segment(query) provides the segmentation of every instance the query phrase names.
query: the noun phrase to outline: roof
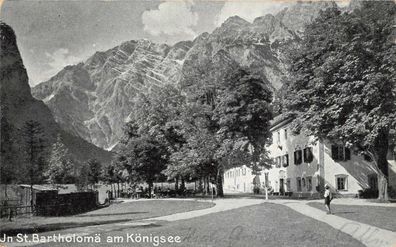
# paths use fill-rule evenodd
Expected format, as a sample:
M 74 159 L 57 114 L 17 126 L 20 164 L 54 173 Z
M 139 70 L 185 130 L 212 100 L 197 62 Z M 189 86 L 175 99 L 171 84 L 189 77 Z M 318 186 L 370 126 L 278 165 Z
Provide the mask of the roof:
M 282 114 L 277 116 L 270 122 L 271 126 L 270 131 L 274 131 L 291 122 L 292 122 L 293 118 Z
M 42 191 L 57 191 L 57 189 L 49 187 L 50 186 L 38 185 L 33 185 L 33 190 Z M 29 188 L 32 186 L 28 184 L 20 184 L 19 186 L 23 188 Z

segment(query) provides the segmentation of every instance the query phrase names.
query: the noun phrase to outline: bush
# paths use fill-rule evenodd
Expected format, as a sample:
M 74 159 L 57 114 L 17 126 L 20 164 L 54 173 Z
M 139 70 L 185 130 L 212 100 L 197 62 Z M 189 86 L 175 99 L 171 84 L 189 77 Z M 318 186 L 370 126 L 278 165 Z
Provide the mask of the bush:
M 391 186 L 389 186 L 388 189 L 388 194 L 389 198 L 395 199 L 396 197 L 396 189 Z
M 368 189 L 360 190 L 359 191 L 359 197 L 362 198 L 377 198 L 379 193 L 377 189 L 367 188 Z

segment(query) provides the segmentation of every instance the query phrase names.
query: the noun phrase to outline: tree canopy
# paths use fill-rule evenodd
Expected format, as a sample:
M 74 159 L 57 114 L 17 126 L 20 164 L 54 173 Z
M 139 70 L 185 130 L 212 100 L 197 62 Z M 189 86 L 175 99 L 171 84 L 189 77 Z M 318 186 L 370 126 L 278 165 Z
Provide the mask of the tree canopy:
M 394 26 L 395 22 L 396 4 L 392 1 L 364 1 L 362 7 L 349 12 L 342 13 L 337 9 L 328 9 L 320 14 L 318 18 L 307 27 L 299 48 L 290 54 L 292 65 L 290 70 L 292 79 L 287 88 L 285 107 L 295 118 L 294 124 L 295 130 L 303 129 L 316 137 L 329 139 L 333 141 L 356 146 L 372 153 L 383 174 L 387 175 L 387 162 L 386 157 L 390 131 L 395 128 L 396 119 L 395 92 L 396 69 L 395 64 L 396 54 Z

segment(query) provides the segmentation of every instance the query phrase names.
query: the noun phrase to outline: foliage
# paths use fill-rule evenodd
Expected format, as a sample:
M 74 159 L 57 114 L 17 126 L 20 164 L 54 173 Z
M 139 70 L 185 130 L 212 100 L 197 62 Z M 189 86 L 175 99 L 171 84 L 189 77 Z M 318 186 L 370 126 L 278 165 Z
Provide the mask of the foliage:
M 76 184 L 78 189 L 82 190 L 86 189 L 89 185 L 92 187 L 99 182 L 99 180 L 101 176 L 102 169 L 102 165 L 98 160 L 94 159 L 90 159 L 79 167 L 78 175 L 76 178 Z
M 15 140 L 13 140 L 12 135 L 13 129 L 7 120 L 5 116 L 4 108 L 2 107 L 0 112 L 1 116 L 1 129 L 0 127 L 1 135 L 1 142 L 0 149 L 1 147 L 0 160 L 0 184 L 9 184 L 17 180 L 18 173 L 16 169 L 17 167 L 14 160 L 12 156 L 16 149 L 15 144 Z
M 182 179 L 215 178 L 218 185 L 219 194 L 222 195 L 222 176 L 225 168 L 243 164 L 252 165 L 256 168 L 266 162 L 264 146 L 269 142 L 269 121 L 273 118 L 270 104 L 272 97 L 271 92 L 267 86 L 268 82 L 251 75 L 247 71 L 237 69 L 230 74 L 224 73 L 224 68 L 217 70 L 216 63 L 208 62 L 209 71 L 201 71 L 206 74 L 193 76 L 192 81 L 185 87 L 181 89 L 171 85 L 167 85 L 157 91 L 139 95 L 136 101 L 134 110 L 130 115 L 130 121 L 126 126 L 121 151 L 114 161 L 118 167 L 123 167 L 128 170 L 129 178 L 138 177 L 150 184 L 161 177 L 161 172 L 171 179 Z M 225 68 L 229 73 L 233 66 Z
M 362 7 L 351 12 L 342 13 L 336 9 L 329 9 L 324 12 L 311 24 L 307 28 L 300 48 L 291 54 L 292 65 L 291 72 L 293 79 L 288 88 L 286 107 L 295 117 L 295 130 L 303 129 L 319 138 L 326 138 L 334 141 L 359 147 L 373 154 L 376 162 L 384 175 L 388 173 L 386 157 L 390 130 L 395 128 L 396 121 L 395 68 L 396 50 L 394 31 L 396 7 L 393 1 L 373 2 L 362 2 Z
M 130 123 L 129 131 L 135 131 L 134 137 L 141 135 L 145 135 L 150 136 L 168 148 L 170 152 L 177 150 L 185 141 L 180 132 L 180 123 L 178 120 L 180 115 L 181 115 L 185 105 L 185 98 L 179 89 L 172 85 L 165 85 L 161 90 L 155 91 L 147 95 L 141 94 L 137 97 L 136 106 L 133 111 Z M 134 126 L 131 130 L 132 125 Z
M 25 170 L 21 175 L 26 177 L 19 180 L 21 181 L 27 181 L 31 184 L 39 183 L 45 164 L 45 155 L 46 141 L 42 127 L 40 123 L 36 121 L 32 120 L 25 122 L 21 130 L 21 135 L 24 141 L 23 146 L 24 156 L 26 161 L 26 165 Z
M 165 168 L 166 159 L 165 158 L 165 148 L 157 141 L 150 137 L 144 136 L 146 137 L 141 137 L 130 140 L 123 148 L 120 155 L 118 156 L 118 160 L 122 162 L 121 164 L 125 167 L 129 174 L 134 174 L 138 178 L 145 182 L 147 182 L 150 188 L 152 187 L 154 181 L 156 181 L 161 178 L 161 173 Z
M 258 162 L 261 155 L 264 151 L 265 144 L 269 143 L 270 133 L 270 121 L 272 118 L 272 113 L 270 104 L 272 99 L 272 94 L 268 86 L 268 82 L 264 82 L 258 77 L 249 74 L 243 70 L 239 70 L 234 73 L 223 82 L 219 91 L 214 112 L 213 119 L 217 122 L 219 129 L 216 134 L 218 140 L 222 140 L 222 144 L 219 150 L 219 157 L 232 151 L 241 151 L 251 154 L 251 161 Z
M 59 135 L 56 142 L 52 146 L 49 159 L 49 165 L 48 169 L 45 174 L 48 182 L 52 184 L 69 183 L 73 183 L 75 174 L 74 173 L 74 169 L 75 165 L 69 152 L 67 148 L 63 143 Z

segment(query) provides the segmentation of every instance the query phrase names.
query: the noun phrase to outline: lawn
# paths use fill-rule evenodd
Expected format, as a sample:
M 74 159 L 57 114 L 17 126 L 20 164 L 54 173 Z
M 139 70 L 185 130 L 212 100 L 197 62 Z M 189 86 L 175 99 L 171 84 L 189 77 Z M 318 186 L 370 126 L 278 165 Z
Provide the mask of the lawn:
M 27 217 L 14 219 L 13 222 L 1 221 L 0 234 L 7 233 L 7 235 L 13 235 L 17 233 L 26 233 L 43 232 L 85 226 L 115 223 L 148 218 L 195 210 L 202 209 L 214 206 L 214 204 L 209 202 L 186 201 L 174 200 L 150 200 L 140 201 L 136 201 L 113 204 L 108 207 L 73 216 L 61 217 Z
M 107 243 L 107 237 L 122 236 L 126 237 L 128 233 L 143 236 L 181 236 L 181 244 L 161 244 L 160 246 L 206 247 L 234 247 L 297 246 L 327 246 L 331 247 L 354 246 L 364 247 L 361 243 L 349 236 L 332 228 L 326 224 L 312 219 L 296 212 L 285 206 L 267 203 L 258 205 L 246 207 L 203 216 L 187 220 L 183 220 L 174 222 L 155 222 L 150 226 L 141 227 L 121 226 L 100 231 L 99 228 L 96 233 L 101 234 L 101 246 L 153 246 L 153 243 L 125 243 L 126 239 L 121 243 L 117 244 L 111 243 Z M 41 245 L 42 246 L 67 246 L 59 242 L 58 244 L 50 243 Z M 83 246 L 96 246 L 99 244 L 88 243 Z M 74 244 L 78 246 L 82 246 L 82 244 Z
M 396 213 L 396 207 L 367 206 L 338 205 L 335 204 L 330 206 L 334 214 L 341 217 L 381 228 L 393 231 L 396 231 L 396 223 L 395 219 Z M 319 209 L 325 211 L 323 203 L 315 202 L 309 202 L 308 205 Z

